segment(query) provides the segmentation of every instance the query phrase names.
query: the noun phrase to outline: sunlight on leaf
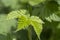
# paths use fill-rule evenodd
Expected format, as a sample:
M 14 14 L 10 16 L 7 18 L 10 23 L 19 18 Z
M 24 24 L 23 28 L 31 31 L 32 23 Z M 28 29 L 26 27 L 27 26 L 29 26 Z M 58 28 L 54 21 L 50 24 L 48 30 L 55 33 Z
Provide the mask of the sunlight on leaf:
M 13 11 L 9 13 L 7 17 L 8 21 L 10 19 L 18 18 L 16 17 L 21 16 L 16 12 L 18 11 Z
M 44 23 L 39 17 L 35 16 L 31 16 L 31 20 L 34 21 L 38 22 L 39 23 Z
M 21 17 L 21 15 L 27 14 L 26 13 L 27 11 L 23 9 L 19 11 L 17 10 L 18 11 L 13 11 L 8 14 L 7 19 L 7 20 L 16 18 Z
M 37 23 L 39 22 L 32 21 L 31 24 L 33 27 L 39 39 L 40 39 L 40 35 L 42 31 L 42 24 Z
M 33 27 L 39 39 L 41 38 L 39 37 L 41 33 L 42 29 L 42 25 L 44 22 L 40 19 L 38 18 L 40 17 L 35 16 L 31 16 L 31 24 Z
M 17 32 L 18 31 L 26 28 L 30 25 L 32 25 L 39 39 L 41 38 L 39 37 L 41 33 L 42 29 L 42 24 L 44 23 L 39 17 L 35 16 L 30 16 L 29 14 L 25 14 L 28 12 L 25 10 L 21 10 L 19 11 L 14 11 L 9 14 L 8 13 L 8 18 L 11 19 L 18 18 L 18 22 L 17 29 L 15 32 Z
M 17 31 L 22 30 L 20 29 L 24 29 L 29 26 L 30 22 L 27 16 L 21 16 L 18 20 L 18 24 Z

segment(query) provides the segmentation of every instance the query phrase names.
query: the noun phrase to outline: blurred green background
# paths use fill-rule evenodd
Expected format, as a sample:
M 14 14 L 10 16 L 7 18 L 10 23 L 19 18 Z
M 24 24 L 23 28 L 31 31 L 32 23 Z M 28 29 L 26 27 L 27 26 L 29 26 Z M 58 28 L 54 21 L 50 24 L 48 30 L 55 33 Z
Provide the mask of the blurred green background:
M 40 36 L 41 40 L 60 40 L 60 0 L 47 0 L 38 4 L 39 5 L 31 6 L 34 4 L 30 5 L 32 4 L 29 4 L 29 2 L 26 2 L 29 0 L 0 0 L 0 40 L 38 40 L 37 36 L 35 32 L 31 26 L 32 30 L 31 31 L 32 36 L 31 34 L 31 39 L 29 39 L 28 31 L 25 29 L 23 31 L 23 29 L 15 33 L 14 31 L 16 30 L 17 24 L 17 20 L 16 19 L 10 20 L 6 20 L 7 13 L 8 15 L 9 13 L 10 12 L 16 10 L 24 9 L 29 10 L 29 11 L 31 15 L 35 15 L 39 17 L 43 20 L 45 24 L 43 24 L 43 28 L 42 32 Z M 37 1 L 39 0 L 36 0 Z M 34 0 L 33 0 L 33 1 L 34 1 Z

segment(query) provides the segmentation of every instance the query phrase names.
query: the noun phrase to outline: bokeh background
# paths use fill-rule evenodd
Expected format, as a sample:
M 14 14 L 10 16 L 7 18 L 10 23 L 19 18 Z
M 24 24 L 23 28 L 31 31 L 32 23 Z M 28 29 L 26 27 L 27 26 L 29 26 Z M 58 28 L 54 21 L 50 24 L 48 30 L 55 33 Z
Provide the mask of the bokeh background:
M 27 0 L 0 0 L 0 40 L 38 40 L 37 36 L 35 32 L 31 26 L 32 30 L 32 32 L 31 30 L 32 34 L 31 39 L 29 39 L 28 31 L 26 29 L 22 30 L 19 31 L 15 33 L 14 31 L 16 30 L 17 24 L 17 20 L 16 19 L 10 20 L 6 20 L 6 18 L 9 13 L 10 12 L 16 10 L 24 9 L 29 10 L 29 11 L 31 15 L 35 15 L 39 17 L 43 20 L 45 24 L 43 24 L 43 28 L 42 32 L 40 36 L 41 40 L 60 40 L 60 0 L 47 0 L 38 4 L 38 5 L 33 6 L 28 3 Z M 37 1 L 39 0 L 35 0 Z

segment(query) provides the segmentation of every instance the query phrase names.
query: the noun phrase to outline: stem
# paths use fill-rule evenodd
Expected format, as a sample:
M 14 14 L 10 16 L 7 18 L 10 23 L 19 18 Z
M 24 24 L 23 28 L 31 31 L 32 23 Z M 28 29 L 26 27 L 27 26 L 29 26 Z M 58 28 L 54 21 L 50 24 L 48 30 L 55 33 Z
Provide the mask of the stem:
M 28 27 L 27 31 L 28 29 L 28 34 L 29 40 L 33 40 L 32 39 L 31 27 Z

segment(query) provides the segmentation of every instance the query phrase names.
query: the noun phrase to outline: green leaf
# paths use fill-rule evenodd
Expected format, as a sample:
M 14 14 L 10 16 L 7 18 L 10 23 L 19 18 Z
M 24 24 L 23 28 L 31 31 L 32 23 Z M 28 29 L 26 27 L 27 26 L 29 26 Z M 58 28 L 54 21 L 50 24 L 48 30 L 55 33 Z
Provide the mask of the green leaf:
M 8 17 L 11 17 L 10 19 L 13 19 L 17 17 L 18 18 L 18 26 L 17 26 L 17 30 L 16 31 L 22 30 L 21 29 L 24 29 L 27 28 L 29 25 L 32 25 L 38 37 L 40 39 L 39 35 L 40 36 L 40 34 L 42 30 L 42 23 L 45 23 L 41 19 L 39 19 L 39 17 L 36 16 L 32 16 L 30 17 L 30 15 L 27 14 L 25 16 L 26 10 L 15 11 L 15 13 L 13 12 L 14 13 L 13 15 L 11 14 L 8 15 Z M 16 14 L 14 15 L 14 14 Z M 12 17 L 11 16 L 12 15 Z M 15 16 L 16 15 L 16 16 Z M 12 18 L 13 17 L 13 18 Z
M 37 4 L 44 2 L 46 0 L 29 0 L 29 4 L 33 6 L 35 5 L 39 5 Z
M 29 26 L 30 22 L 27 16 L 23 15 L 25 16 L 21 16 L 18 20 L 18 22 L 17 31 L 18 31 L 22 29 L 24 29 Z
M 55 14 L 52 14 L 50 17 L 51 20 L 56 21 L 60 21 L 60 17 Z
M 29 21 L 28 23 L 29 19 L 29 15 L 30 16 L 28 13 L 27 15 L 28 11 L 23 9 L 19 11 L 13 11 L 8 14 L 7 19 L 8 20 L 16 18 L 18 18 L 18 24 L 17 31 L 18 31 L 25 28 L 25 27 L 29 25 Z M 26 14 L 26 15 L 25 16 L 25 14 Z
M 18 26 L 16 31 L 20 31 L 19 30 L 27 28 L 29 25 L 32 25 L 39 39 L 40 34 L 42 30 L 42 25 L 43 21 L 40 19 L 38 18 L 40 17 L 34 16 L 29 17 L 25 15 L 24 15 L 22 16 L 18 19 Z
M 49 18 L 51 17 L 46 17 L 45 19 L 50 22 L 51 22 L 53 21 Z
M 53 14 L 46 18 L 46 20 L 51 21 L 49 22 L 56 21 L 60 21 L 60 17 L 57 15 L 53 13 Z
M 19 11 L 17 10 L 18 11 L 13 11 L 8 14 L 7 18 L 8 20 L 21 17 L 21 15 L 27 14 L 26 13 L 27 11 L 23 9 Z
M 31 24 L 33 27 L 39 39 L 40 39 L 40 35 L 42 31 L 42 24 L 37 23 L 39 22 L 32 21 Z
M 38 19 L 40 18 L 36 16 L 32 16 L 31 19 L 31 24 L 33 27 L 39 39 L 40 39 L 40 35 L 42 30 L 42 25 L 43 21 L 40 19 Z
M 39 17 L 35 16 L 31 16 L 30 20 L 31 18 L 31 22 L 32 21 L 35 21 L 39 23 L 44 23 Z M 33 19 L 34 19 L 35 20 L 33 20 Z
M 8 20 L 16 18 L 19 16 L 20 16 L 17 11 L 13 11 L 9 13 L 7 17 Z

